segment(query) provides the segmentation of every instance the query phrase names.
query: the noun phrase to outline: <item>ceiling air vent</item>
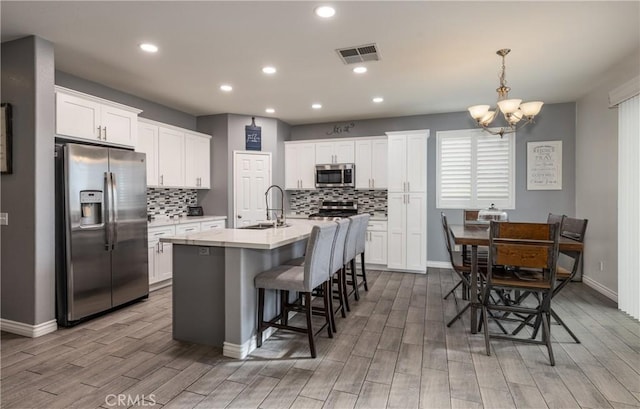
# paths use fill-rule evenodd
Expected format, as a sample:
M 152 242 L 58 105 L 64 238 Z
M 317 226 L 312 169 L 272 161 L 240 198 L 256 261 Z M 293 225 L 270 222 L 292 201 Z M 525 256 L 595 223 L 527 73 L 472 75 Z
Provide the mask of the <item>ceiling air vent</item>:
M 381 60 L 375 43 L 364 45 L 339 49 L 336 50 L 339 55 L 341 59 L 345 64 L 349 64 L 360 63 L 368 61 L 376 61 Z

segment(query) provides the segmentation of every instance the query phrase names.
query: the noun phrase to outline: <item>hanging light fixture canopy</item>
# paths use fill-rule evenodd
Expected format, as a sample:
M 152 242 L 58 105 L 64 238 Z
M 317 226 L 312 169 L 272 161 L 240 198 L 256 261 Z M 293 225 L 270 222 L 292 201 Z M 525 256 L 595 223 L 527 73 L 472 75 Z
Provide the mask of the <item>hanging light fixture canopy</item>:
M 500 76 L 500 85 L 496 90 L 498 94 L 498 100 L 496 110 L 490 110 L 490 105 L 475 105 L 468 108 L 470 114 L 477 124 L 489 133 L 502 136 L 506 134 L 515 132 L 520 127 L 533 122 L 534 117 L 540 112 L 543 102 L 539 101 L 534 101 L 522 103 L 522 99 L 510 99 L 508 94 L 511 89 L 507 86 L 506 75 L 505 58 L 511 50 L 509 49 L 500 49 L 495 53 L 502 57 L 502 64 Z M 496 131 L 489 129 L 490 125 L 498 115 L 499 111 L 503 113 L 504 119 L 508 125 Z

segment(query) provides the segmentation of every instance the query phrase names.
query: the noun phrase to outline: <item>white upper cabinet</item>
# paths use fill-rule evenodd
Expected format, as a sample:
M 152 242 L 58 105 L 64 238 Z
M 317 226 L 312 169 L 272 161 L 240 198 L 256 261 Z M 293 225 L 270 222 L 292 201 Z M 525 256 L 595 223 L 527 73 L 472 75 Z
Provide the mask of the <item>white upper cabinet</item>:
M 166 187 L 185 187 L 184 169 L 185 157 L 184 149 L 185 143 L 185 136 L 183 132 L 168 128 L 159 127 L 158 160 L 159 168 L 158 172 L 159 176 L 159 186 Z
M 388 167 L 388 188 L 390 192 L 419 192 L 426 193 L 427 179 L 427 142 L 429 135 L 429 130 L 422 131 L 390 132 L 388 139 L 388 163 L 392 165 Z
M 356 183 L 356 189 L 387 189 L 387 137 L 382 138 L 355 140 L 355 147 Z
M 81 139 L 104 144 L 111 144 L 132 147 L 136 146 L 137 138 L 137 118 L 140 110 L 68 89 L 56 86 L 56 134 L 74 139 Z
M 179 128 L 146 119 L 140 119 L 138 126 L 138 140 L 135 151 L 147 153 L 147 185 L 153 187 L 162 187 L 210 189 L 210 136 L 192 131 Z
M 354 140 L 331 140 L 315 143 L 315 164 L 355 163 L 355 145 Z
M 210 136 L 186 132 L 185 135 L 185 186 L 200 189 L 210 189 Z
M 153 125 L 139 121 L 138 128 L 138 135 L 135 150 L 146 154 L 147 176 L 147 186 L 156 186 L 159 184 L 158 173 L 158 126 Z
M 285 189 L 291 190 L 308 189 L 315 189 L 315 169 L 316 147 L 315 143 L 287 143 L 285 145 Z

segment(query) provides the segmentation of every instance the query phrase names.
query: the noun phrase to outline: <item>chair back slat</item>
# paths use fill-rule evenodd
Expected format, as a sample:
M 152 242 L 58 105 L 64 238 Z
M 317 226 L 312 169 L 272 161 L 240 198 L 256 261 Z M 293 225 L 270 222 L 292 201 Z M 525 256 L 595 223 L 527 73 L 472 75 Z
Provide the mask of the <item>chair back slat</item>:
M 559 223 L 559 224 L 562 228 L 563 222 L 563 221 L 566 216 L 564 215 L 549 213 L 547 218 L 547 222 L 548 224 Z
M 588 219 L 580 219 L 568 217 L 565 217 L 562 224 L 561 231 L 561 236 L 575 240 L 583 243 L 585 235 L 588 222 Z
M 449 255 L 450 260 L 452 264 L 454 263 L 453 256 L 452 246 L 451 241 L 451 235 L 450 230 L 448 224 L 447 218 L 444 212 L 441 212 L 441 219 L 443 231 L 445 239 L 446 248 Z
M 345 218 L 337 221 L 337 230 L 334 241 L 331 259 L 330 273 L 332 274 L 341 269 L 344 265 L 343 261 L 345 248 L 345 243 L 349 227 L 352 222 L 349 218 Z
M 547 242 L 547 245 L 537 245 L 532 242 L 529 244 L 517 244 L 514 242 L 494 240 L 495 256 L 495 264 L 502 265 L 516 266 L 525 268 L 548 269 L 552 268 L 552 248 L 549 244 L 554 244 L 551 242 Z
M 550 240 L 550 235 L 549 224 L 545 223 L 507 222 L 500 222 L 499 226 L 497 231 L 499 235 L 495 237 L 504 238 L 515 239 L 538 240 Z
M 463 212 L 463 222 L 465 225 L 468 224 L 477 224 L 478 222 L 479 209 L 464 209 Z
M 307 243 L 304 268 L 304 280 L 303 284 L 305 291 L 310 291 L 324 282 L 328 280 L 330 272 L 329 273 L 334 240 L 338 224 L 334 223 L 330 223 L 323 225 L 317 225 L 313 227 Z

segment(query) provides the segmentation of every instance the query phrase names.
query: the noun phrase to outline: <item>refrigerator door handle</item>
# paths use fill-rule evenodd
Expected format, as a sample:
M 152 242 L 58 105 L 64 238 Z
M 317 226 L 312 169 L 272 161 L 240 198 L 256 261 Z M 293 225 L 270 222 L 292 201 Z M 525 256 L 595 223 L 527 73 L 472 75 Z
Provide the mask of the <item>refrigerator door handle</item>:
M 104 213 L 106 215 L 106 219 L 104 223 L 105 233 L 105 248 L 107 251 L 111 251 L 112 241 L 111 205 L 110 206 L 111 194 L 111 183 L 110 172 L 104 172 L 104 181 L 106 196 L 104 199 L 105 206 Z
M 111 206 L 112 214 L 112 223 L 113 221 L 112 227 L 113 231 L 112 240 L 112 249 L 115 249 L 117 247 L 117 243 L 118 237 L 117 238 L 118 230 L 118 215 L 117 217 L 118 212 L 117 201 L 118 201 L 117 192 L 118 191 L 117 186 L 116 175 L 112 172 L 110 172 L 111 176 L 111 192 L 112 208 Z

